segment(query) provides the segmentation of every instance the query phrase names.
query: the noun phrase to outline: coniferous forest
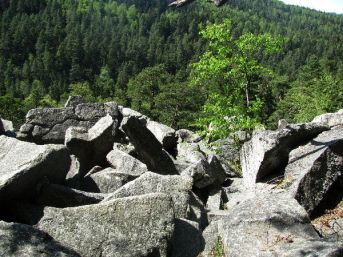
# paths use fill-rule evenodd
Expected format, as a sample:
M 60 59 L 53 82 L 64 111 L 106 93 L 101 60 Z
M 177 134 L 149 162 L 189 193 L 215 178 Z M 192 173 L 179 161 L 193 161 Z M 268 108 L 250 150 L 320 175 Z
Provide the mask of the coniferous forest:
M 258 103 L 258 112 L 254 113 L 258 123 L 268 127 L 274 127 L 278 119 L 285 118 L 295 122 L 306 121 L 321 113 L 339 110 L 343 103 L 343 16 L 323 13 L 304 8 L 288 6 L 277 0 L 230 0 L 220 8 L 204 0 L 195 1 L 181 8 L 169 8 L 166 0 L 117 0 L 1 0 L 0 8 L 0 116 L 13 120 L 17 126 L 23 121 L 27 110 L 38 107 L 55 107 L 63 105 L 68 95 L 79 94 L 89 101 L 115 101 L 122 105 L 130 107 L 166 124 L 178 128 L 204 129 L 212 121 L 203 115 L 213 117 L 211 111 L 218 113 L 213 106 L 221 107 L 228 103 L 217 106 L 218 101 L 211 105 L 211 93 L 228 94 L 219 88 L 225 83 L 235 86 L 235 77 L 204 76 L 202 61 L 211 50 L 211 40 L 220 40 L 210 35 L 215 28 L 212 24 L 222 24 L 230 20 L 230 28 L 226 30 L 230 34 L 232 42 L 248 42 L 246 35 L 266 35 L 279 38 L 282 43 L 274 54 L 263 54 L 263 50 L 252 53 L 254 63 L 259 63 L 249 75 L 250 94 L 246 100 Z M 234 58 L 232 52 L 228 58 Z

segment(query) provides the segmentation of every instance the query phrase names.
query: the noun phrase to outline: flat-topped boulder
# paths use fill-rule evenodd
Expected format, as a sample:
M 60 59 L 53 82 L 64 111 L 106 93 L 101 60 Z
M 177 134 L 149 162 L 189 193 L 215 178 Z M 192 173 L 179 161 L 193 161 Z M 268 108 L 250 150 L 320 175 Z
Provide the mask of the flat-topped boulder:
M 4 136 L 0 136 L 0 200 L 7 200 L 17 198 L 24 198 L 32 196 L 36 193 L 36 185 L 44 178 L 46 178 L 53 183 L 63 183 L 69 168 L 71 162 L 68 150 L 65 146 L 57 145 L 38 145 L 31 143 L 23 142 L 16 139 Z
M 48 207 L 44 208 L 44 214 L 36 226 L 39 229 L 46 232 L 63 244 L 71 248 L 84 257 L 102 257 L 100 256 L 114 257 L 118 256 L 125 257 L 158 256 L 167 257 L 167 252 L 174 230 L 174 218 L 173 205 L 170 197 L 164 194 L 149 194 L 138 196 L 118 199 L 98 204 L 79 207 L 59 209 Z
M 103 103 L 84 103 L 79 99 L 71 99 L 66 105 L 66 107 L 60 108 L 39 108 L 30 110 L 26 116 L 26 122 L 21 127 L 18 136 L 22 140 L 34 142 L 42 144 L 50 143 L 63 144 L 64 142 L 66 130 L 70 127 L 81 127 L 87 130 L 91 128 L 97 121 L 108 114 L 114 118 L 112 119 L 118 119 L 119 113 L 117 104 L 113 102 Z

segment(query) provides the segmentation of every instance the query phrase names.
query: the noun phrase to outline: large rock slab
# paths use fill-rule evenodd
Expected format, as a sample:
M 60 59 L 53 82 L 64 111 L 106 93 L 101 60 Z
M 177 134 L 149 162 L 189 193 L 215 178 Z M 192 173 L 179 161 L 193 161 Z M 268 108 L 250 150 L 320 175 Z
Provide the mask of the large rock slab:
M 64 257 L 81 257 L 76 252 L 62 245 L 47 234 L 28 225 L 21 224 L 17 223 L 7 223 L 0 220 L 0 256 L 7 257 L 33 257 L 49 257 L 53 256 Z
M 301 248 L 295 246 L 307 245 L 307 249 L 311 249 L 313 253 L 316 251 L 323 253 L 328 251 L 332 253 L 340 249 L 339 247 L 320 240 L 318 235 L 310 223 L 310 220 L 305 210 L 298 204 L 296 200 L 289 197 L 284 192 L 275 194 L 261 194 L 240 204 L 222 219 L 217 221 L 218 236 L 222 239 L 224 251 L 226 256 L 238 257 L 243 256 L 282 256 L 288 252 L 284 249 L 292 249 L 300 254 L 291 256 L 306 256 L 301 254 Z M 313 240 L 316 241 L 316 245 L 308 243 Z
M 66 107 L 62 108 L 39 108 L 30 110 L 26 116 L 26 121 L 20 129 L 20 133 L 17 136 L 23 140 L 43 144 L 50 143 L 63 144 L 65 139 L 65 132 L 70 127 L 81 127 L 87 130 L 91 128 L 98 120 L 108 114 L 115 119 L 119 118 L 119 113 L 117 104 L 113 102 L 105 103 L 81 103 L 70 101 Z
M 165 175 L 170 174 L 177 174 L 175 166 L 171 158 L 168 154 L 162 147 L 162 145 L 156 138 L 152 133 L 137 117 L 132 116 L 127 119 L 126 123 L 122 125 L 123 130 L 129 138 L 131 143 L 134 145 L 136 151 L 140 157 L 141 160 L 147 165 L 148 169 L 154 172 Z
M 174 231 L 174 218 L 173 205 L 170 197 L 164 194 L 149 194 L 145 195 L 118 199 L 95 205 L 61 209 L 53 208 L 44 208 L 44 215 L 37 225 L 38 228 L 48 233 L 60 242 L 74 250 L 84 257 L 129 257 L 156 256 L 167 257 L 168 243 L 171 239 Z
M 141 195 L 151 193 L 163 193 L 167 194 L 171 196 L 173 200 L 175 211 L 175 216 L 179 218 L 187 218 L 187 211 L 190 200 L 190 196 L 189 195 L 192 188 L 192 179 L 188 177 L 185 177 L 177 175 L 164 176 L 150 172 L 147 172 L 138 178 L 128 183 L 106 198 L 105 197 L 104 201 L 108 201 L 113 199 L 126 197 L 130 196 Z
M 284 181 L 285 187 L 300 204 L 311 214 L 324 199 L 331 187 L 342 177 L 343 167 L 343 128 L 339 128 L 324 132 L 307 144 L 296 149 L 291 152 L 288 166 L 286 167 Z
M 307 142 L 322 132 L 329 129 L 328 126 L 317 123 L 306 123 L 304 124 L 291 124 L 282 129 L 275 131 L 257 131 L 253 134 L 252 139 L 244 144 L 241 150 L 241 164 L 244 181 L 247 186 L 252 186 L 257 182 L 259 182 L 271 176 L 282 172 L 287 164 L 290 151 L 302 144 Z
M 7 200 L 15 198 L 19 198 L 33 196 L 36 192 L 36 184 L 45 177 L 53 183 L 63 183 L 71 162 L 68 150 L 66 147 L 57 145 L 36 145 L 32 143 L 23 142 L 16 139 L 3 136 L 0 136 L 0 200 Z
M 65 144 L 71 152 L 71 153 L 77 157 L 81 165 L 80 170 L 81 173 L 85 173 L 89 171 L 89 169 L 95 165 L 106 165 L 106 157 L 107 153 L 111 150 L 115 139 L 117 124 L 110 115 L 106 115 L 106 116 L 102 118 L 92 127 L 88 131 L 81 127 L 71 127 L 67 129 L 65 137 Z
M 328 113 L 315 117 L 312 122 L 322 123 L 328 125 L 329 127 L 333 127 L 341 125 L 343 125 L 343 109 L 342 109 L 335 113 Z
M 122 173 L 128 174 L 128 175 L 137 177 L 148 171 L 148 169 L 146 165 L 140 161 L 129 154 L 117 148 L 108 153 L 106 157 L 108 162 L 113 168 Z

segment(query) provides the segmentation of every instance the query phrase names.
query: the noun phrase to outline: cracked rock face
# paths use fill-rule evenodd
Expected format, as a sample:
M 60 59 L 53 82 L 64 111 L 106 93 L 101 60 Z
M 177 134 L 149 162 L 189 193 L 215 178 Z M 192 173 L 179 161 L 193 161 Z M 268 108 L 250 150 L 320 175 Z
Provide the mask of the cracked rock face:
M 23 140 L 43 144 L 49 143 L 62 144 L 64 143 L 65 133 L 69 127 L 81 127 L 87 130 L 91 128 L 98 120 L 108 114 L 115 119 L 119 118 L 119 113 L 117 104 L 113 102 L 105 103 L 81 103 L 81 99 L 71 99 L 64 108 L 39 108 L 30 110 L 26 116 L 26 122 L 22 125 L 18 134 L 18 137 Z
M 71 248 L 84 257 L 129 257 L 156 256 L 167 257 L 168 243 L 173 234 L 174 228 L 174 216 L 171 198 L 164 194 L 149 194 L 141 196 L 122 198 L 95 205 L 91 205 L 80 207 L 60 209 L 48 207 L 44 209 L 44 215 L 36 226 L 39 229 L 48 233 L 61 243 Z
M 252 139 L 244 144 L 241 150 L 241 156 L 240 158 L 244 181 L 247 186 L 252 186 L 257 182 L 262 181 L 270 176 L 277 174 L 283 171 L 288 162 L 289 154 L 293 149 L 302 144 L 307 142 L 319 134 L 324 131 L 329 130 L 328 126 L 318 123 L 307 123 L 303 124 L 291 124 L 286 126 L 286 127 L 276 131 L 258 131 L 253 134 Z

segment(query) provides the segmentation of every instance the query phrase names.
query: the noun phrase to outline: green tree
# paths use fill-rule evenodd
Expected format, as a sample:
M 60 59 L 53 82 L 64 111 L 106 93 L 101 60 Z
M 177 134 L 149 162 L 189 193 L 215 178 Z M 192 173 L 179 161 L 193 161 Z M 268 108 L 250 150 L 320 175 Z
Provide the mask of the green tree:
M 109 68 L 106 66 L 104 67 L 102 67 L 99 75 L 96 80 L 95 85 L 95 90 L 96 94 L 102 97 L 107 98 L 111 97 L 113 96 L 114 88 L 114 81 L 111 77 Z
M 128 84 L 128 89 L 127 93 L 131 100 L 131 107 L 136 110 L 141 112 L 153 118 L 157 118 L 156 109 L 155 97 L 159 94 L 163 85 L 167 84 L 172 81 L 172 76 L 168 73 L 163 65 L 157 65 L 157 66 L 145 68 L 137 75 L 131 79 Z
M 93 93 L 88 82 L 77 82 L 79 83 L 74 83 L 70 85 L 70 90 L 69 95 L 79 95 L 83 97 L 86 102 L 93 102 L 95 99 L 93 95 Z M 65 95 L 62 100 L 66 101 L 67 96 Z
M 250 33 L 244 34 L 237 38 L 232 37 L 232 30 L 231 21 L 227 19 L 220 24 L 208 25 L 200 34 L 209 41 L 209 50 L 200 57 L 200 60 L 192 65 L 193 69 L 191 85 L 198 86 L 207 88 L 209 95 L 208 99 L 204 106 L 204 113 L 203 117 L 199 119 L 197 124 L 209 135 L 214 138 L 221 138 L 226 136 L 232 132 L 239 129 L 251 129 L 262 122 L 261 117 L 263 91 L 259 86 L 263 77 L 272 75 L 272 70 L 261 64 L 260 60 L 264 57 L 274 54 L 281 50 L 282 42 L 283 39 L 279 36 L 274 37 L 270 34 L 255 35 Z

